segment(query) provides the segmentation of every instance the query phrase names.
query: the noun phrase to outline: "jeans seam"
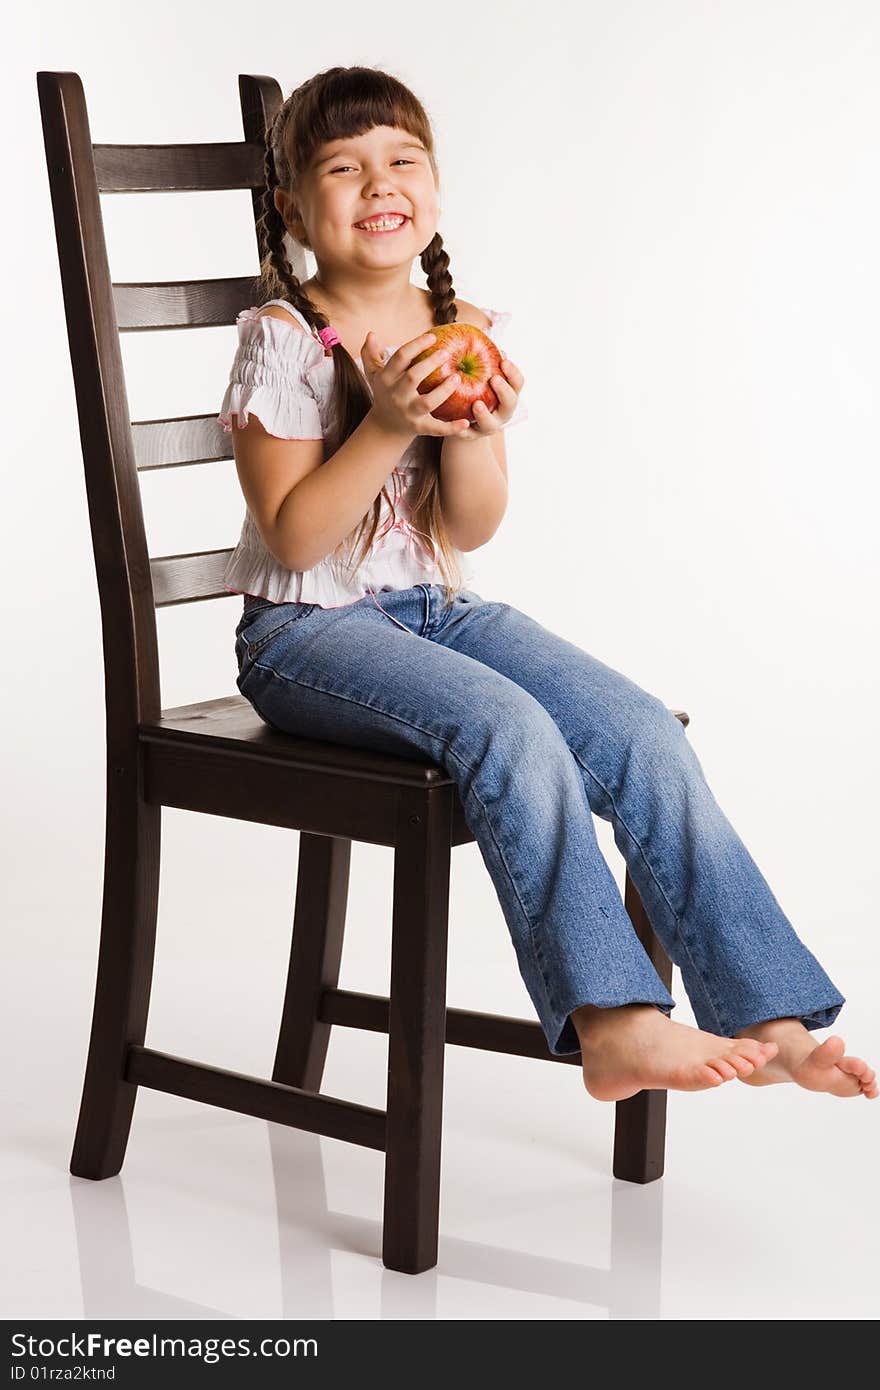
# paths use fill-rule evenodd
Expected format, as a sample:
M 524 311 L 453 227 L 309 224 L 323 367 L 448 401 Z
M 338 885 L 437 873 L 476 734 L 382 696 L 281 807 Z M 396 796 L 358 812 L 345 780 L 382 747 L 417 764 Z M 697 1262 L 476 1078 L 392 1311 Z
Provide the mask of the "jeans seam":
M 617 819 L 637 849 L 650 875 L 667 906 L 676 928 L 676 938 L 695 973 L 699 976 L 718 1023 L 719 1030 L 723 1032 L 724 1026 L 718 1004 L 711 989 L 706 972 L 698 966 L 694 959 L 688 942 L 681 929 L 682 919 L 675 911 L 647 856 L 643 847 L 622 816 L 610 791 L 584 762 L 575 748 L 571 748 L 571 752 L 581 768 L 603 792 L 607 798 Z
M 530 915 L 526 909 L 515 878 L 508 864 L 502 847 L 498 839 L 487 808 L 473 785 L 469 788 L 482 809 L 485 821 L 488 826 L 499 857 L 506 871 L 527 927 L 534 957 L 538 967 L 538 972 L 543 982 L 546 995 L 552 1009 L 558 1012 L 558 1006 L 545 970 L 544 961 L 534 926 Z
M 331 696 L 373 711 L 415 730 L 439 740 L 452 758 L 469 772 L 473 778 L 476 770 L 459 756 L 444 735 L 429 728 L 425 728 L 396 714 L 391 714 L 365 701 L 333 691 L 325 690 L 277 671 L 254 660 L 248 674 L 257 669 L 289 684 L 295 684 L 311 691 Z M 532 948 L 547 997 L 551 1005 L 556 1008 L 552 991 L 544 969 L 543 959 L 538 948 L 534 925 L 522 899 L 518 886 L 496 835 L 488 810 L 472 782 L 469 789 L 480 806 L 499 856 L 507 874 L 527 927 Z

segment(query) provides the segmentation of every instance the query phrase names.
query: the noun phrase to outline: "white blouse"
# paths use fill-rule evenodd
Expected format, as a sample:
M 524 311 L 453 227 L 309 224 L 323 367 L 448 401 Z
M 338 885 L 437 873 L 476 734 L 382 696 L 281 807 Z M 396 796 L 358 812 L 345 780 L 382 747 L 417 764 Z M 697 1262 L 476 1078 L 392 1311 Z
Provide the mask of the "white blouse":
M 229 558 L 222 585 L 229 592 L 262 596 L 273 602 L 312 602 L 322 607 L 339 607 L 356 601 L 375 590 L 408 588 L 417 583 L 444 583 L 429 538 L 413 526 L 409 497 L 424 464 L 427 436 L 415 436 L 389 479 L 398 517 L 392 525 L 389 503 L 382 497 L 379 525 L 371 547 L 351 580 L 328 555 L 307 572 L 285 569 L 267 549 L 247 507 L 238 544 Z M 260 305 L 243 310 L 236 319 L 239 339 L 218 419 L 229 434 L 233 415 L 245 426 L 252 409 L 268 433 L 287 439 L 325 439 L 331 431 L 334 360 L 300 311 L 284 299 L 266 301 L 284 307 L 306 331 L 270 315 L 258 316 Z M 509 323 L 510 312 L 486 309 L 492 339 L 504 354 L 499 332 Z M 474 576 L 466 553 L 454 550 L 465 583 Z M 527 419 L 528 412 L 519 404 L 508 425 Z M 385 361 L 398 348 L 399 344 L 385 349 Z

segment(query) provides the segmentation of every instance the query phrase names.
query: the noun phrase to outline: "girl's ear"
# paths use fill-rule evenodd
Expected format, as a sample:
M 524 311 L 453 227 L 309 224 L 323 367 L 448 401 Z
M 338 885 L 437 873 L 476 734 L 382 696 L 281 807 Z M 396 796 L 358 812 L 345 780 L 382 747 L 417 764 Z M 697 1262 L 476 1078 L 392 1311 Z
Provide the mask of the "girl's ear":
M 285 190 L 279 184 L 273 191 L 273 201 L 276 209 L 285 221 L 287 221 L 286 210 L 287 195 Z

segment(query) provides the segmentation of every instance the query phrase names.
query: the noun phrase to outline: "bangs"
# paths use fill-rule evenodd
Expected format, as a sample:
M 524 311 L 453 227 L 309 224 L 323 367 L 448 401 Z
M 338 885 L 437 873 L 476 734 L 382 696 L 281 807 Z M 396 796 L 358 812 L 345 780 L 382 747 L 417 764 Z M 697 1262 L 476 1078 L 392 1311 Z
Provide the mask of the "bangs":
M 320 99 L 312 101 L 310 92 L 304 93 L 292 133 L 293 147 L 290 151 L 291 174 L 294 178 L 310 168 L 321 148 L 335 141 L 359 137 L 375 127 L 384 126 L 405 131 L 422 144 L 433 163 L 433 143 L 429 122 L 421 105 L 405 87 L 389 74 L 369 68 L 351 68 L 325 75 L 320 88 Z

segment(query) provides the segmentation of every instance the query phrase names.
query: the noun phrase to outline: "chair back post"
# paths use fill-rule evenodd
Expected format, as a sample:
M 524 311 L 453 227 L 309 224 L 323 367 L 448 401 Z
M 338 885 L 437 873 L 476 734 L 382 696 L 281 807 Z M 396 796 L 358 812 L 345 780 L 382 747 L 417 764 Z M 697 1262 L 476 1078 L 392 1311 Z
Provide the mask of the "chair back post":
M 157 633 L 150 568 L 121 350 L 85 96 L 78 73 L 38 71 L 37 80 L 79 426 L 102 623 L 107 727 L 108 770 L 132 770 L 137 748 L 137 723 L 159 719 L 161 713 Z
M 266 136 L 282 102 L 281 88 L 275 79 L 267 76 L 239 74 L 239 94 L 245 142 L 265 147 Z M 260 242 L 258 222 L 262 209 L 264 185 L 252 188 L 253 213 L 258 245 L 258 253 L 261 267 L 266 248 Z

